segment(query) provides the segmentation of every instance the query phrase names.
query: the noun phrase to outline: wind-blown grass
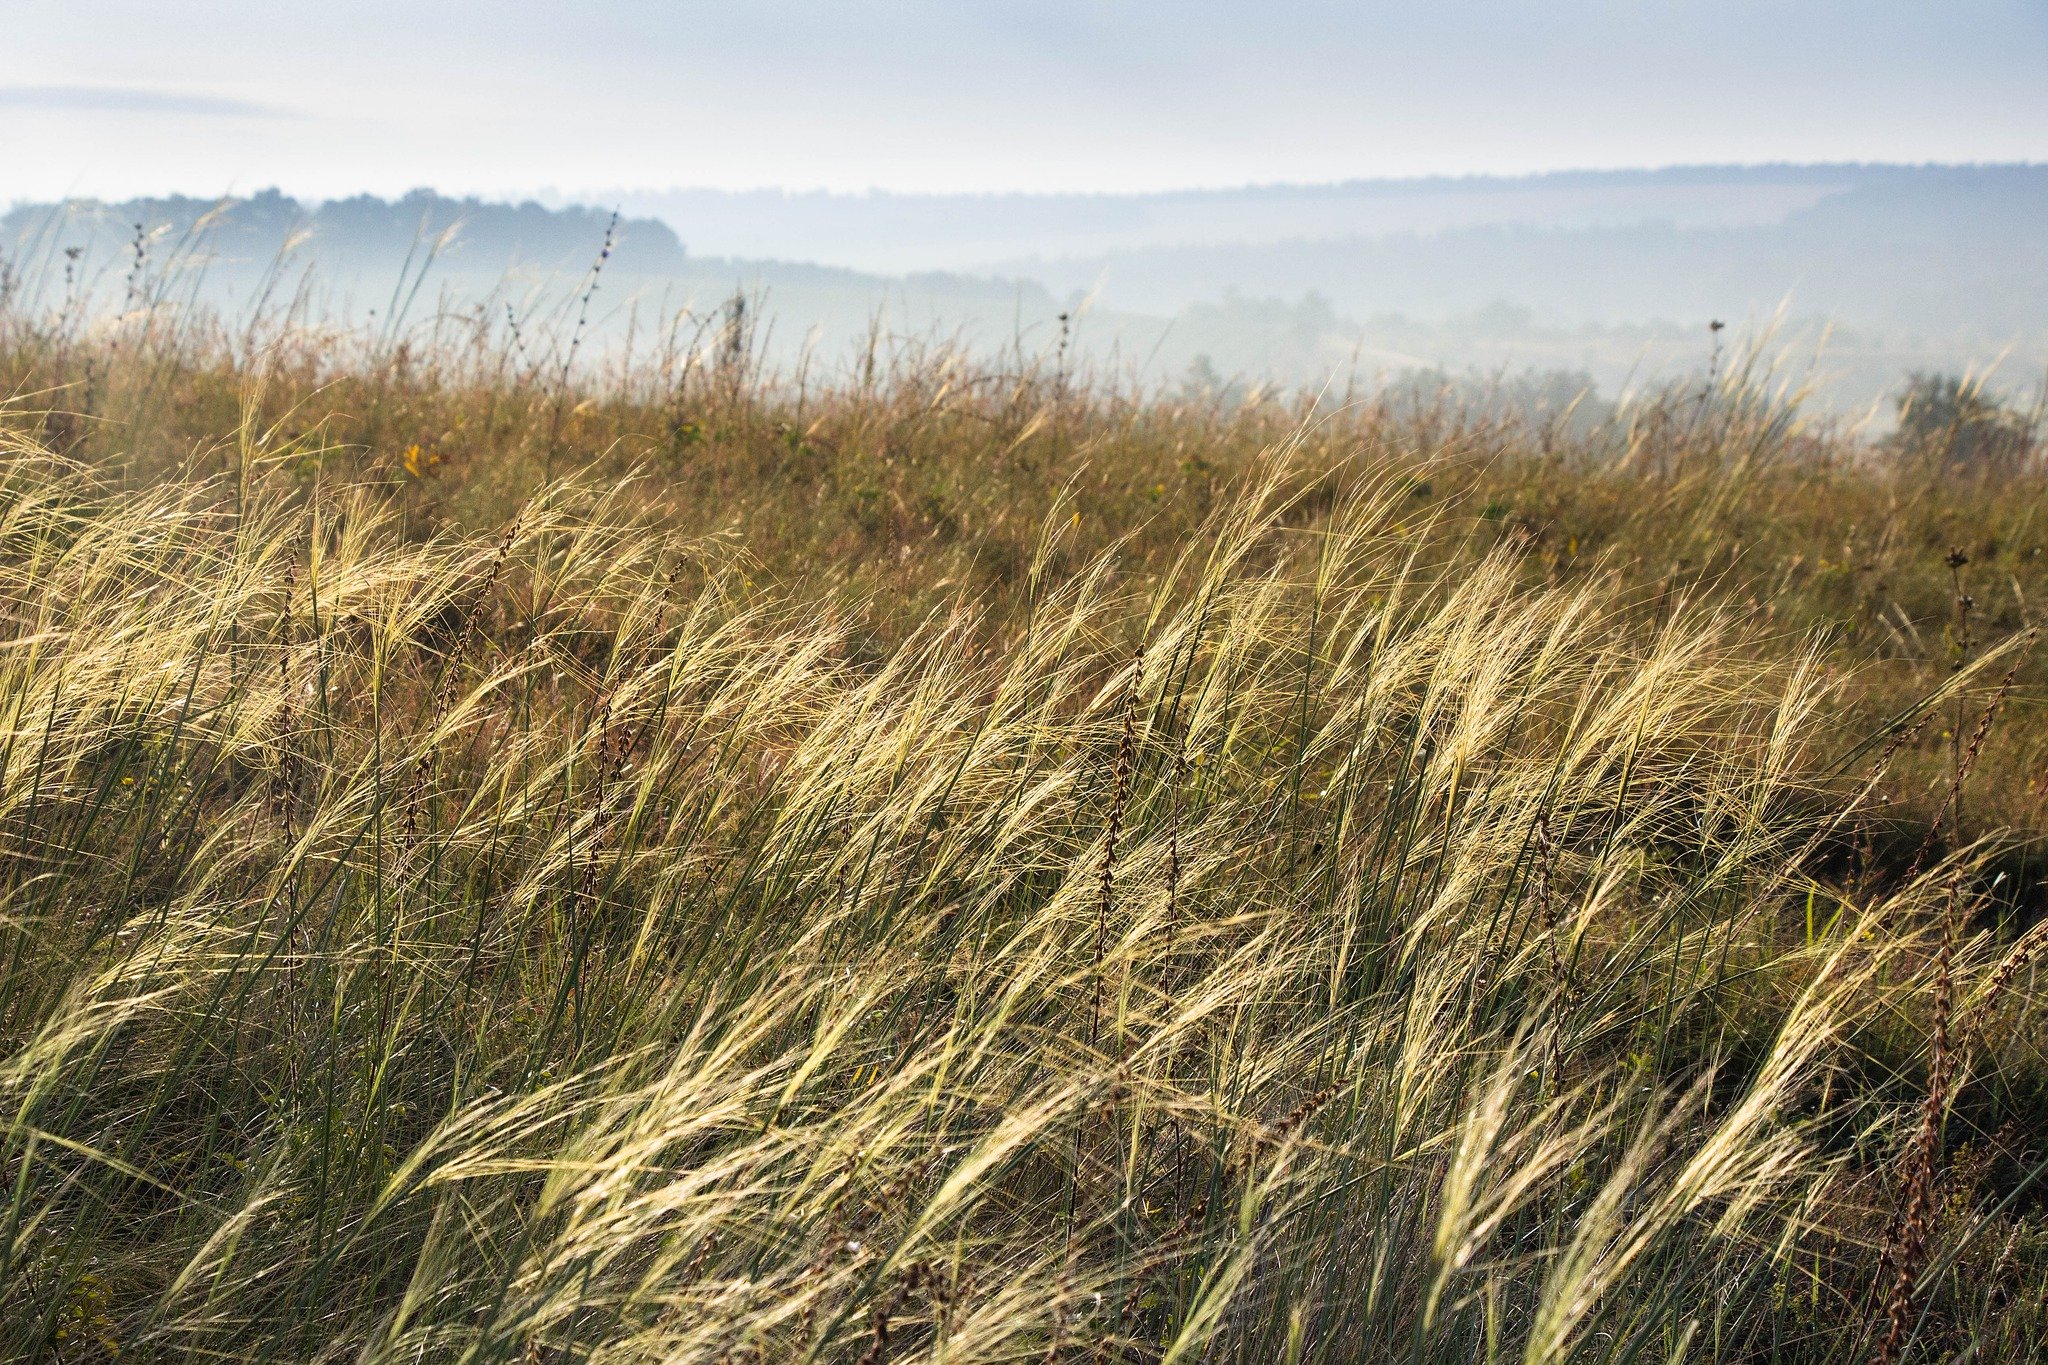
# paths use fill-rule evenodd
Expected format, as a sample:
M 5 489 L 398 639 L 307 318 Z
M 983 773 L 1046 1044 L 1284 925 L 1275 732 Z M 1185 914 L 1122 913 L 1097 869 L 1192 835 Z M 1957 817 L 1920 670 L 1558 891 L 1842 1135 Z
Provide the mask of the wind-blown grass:
M 2025 1360 L 2047 1319 L 2033 836 L 2044 822 L 2035 627 L 2040 469 L 1982 473 L 1810 424 L 1741 366 L 1588 431 L 1449 406 L 1146 394 L 1019 356 L 1006 368 L 910 344 L 832 377 L 764 375 L 740 335 L 607 374 L 545 335 L 357 339 L 203 324 L 153 305 L 103 324 L 0 317 L 0 896 L 0 1339 L 9 1358 L 810 1361 L 1867 1361 L 1899 1322 L 1905 1356 Z
M 1816 883 L 1806 863 L 1830 820 L 1810 751 L 1829 712 L 1822 673 L 1756 652 L 1739 620 L 1690 606 L 1647 633 L 1616 576 L 1532 588 L 1512 546 L 1437 558 L 1411 530 L 1407 483 L 1371 477 L 1310 497 L 1280 451 L 1140 590 L 1106 558 L 1054 576 L 1061 522 L 1041 543 L 1028 618 L 1002 634 L 965 602 L 877 657 L 811 599 L 749 586 L 730 546 L 661 530 L 632 489 L 545 488 L 500 533 L 411 536 L 380 489 L 299 481 L 264 463 L 123 492 L 21 444 L 0 473 L 6 872 L 0 1317 L 11 1355 L 510 1360 L 1449 1360 L 1846 1359 L 1869 1347 L 1870 1279 L 1912 1096 L 1862 1075 L 1866 1036 L 1910 1008 L 1920 913 L 1952 868 L 1867 900 Z M 1981 942 L 1957 959 L 1978 980 L 1997 964 Z

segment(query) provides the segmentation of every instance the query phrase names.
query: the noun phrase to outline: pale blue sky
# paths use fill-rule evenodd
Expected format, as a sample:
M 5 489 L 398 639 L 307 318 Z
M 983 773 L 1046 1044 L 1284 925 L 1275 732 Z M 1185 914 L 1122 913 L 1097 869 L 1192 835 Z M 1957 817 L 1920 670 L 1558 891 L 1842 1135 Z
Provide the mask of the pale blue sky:
M 271 184 L 310 196 L 431 186 L 454 192 L 685 185 L 908 189 L 1115 189 L 1400 175 L 1771 160 L 2048 160 L 2048 0 L 1370 0 L 1177 0 L 892 0 L 884 5 L 845 0 L 327 0 L 0 0 L 0 201 L 60 193 L 242 192 Z

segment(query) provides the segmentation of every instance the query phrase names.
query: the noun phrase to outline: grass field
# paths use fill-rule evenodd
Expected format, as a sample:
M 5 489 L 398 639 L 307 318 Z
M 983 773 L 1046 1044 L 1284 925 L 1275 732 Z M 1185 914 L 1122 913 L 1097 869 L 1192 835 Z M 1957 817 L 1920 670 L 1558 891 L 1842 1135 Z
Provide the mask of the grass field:
M 2048 598 L 2048 476 L 2031 457 L 1960 459 L 1957 432 L 1888 442 L 1811 421 L 1754 366 L 1735 365 L 1596 424 L 1409 399 L 1144 394 L 1045 354 L 980 361 L 904 342 L 798 375 L 762 376 L 739 329 L 598 366 L 577 341 L 450 325 L 412 342 L 214 327 L 147 308 L 107 324 L 6 315 L 0 339 L 0 1331 L 8 1359 L 475 1361 L 2024 1361 L 2048 1325 L 2048 1061 L 2041 1049 L 2039 832 L 2048 827 L 2048 674 L 2031 632 Z

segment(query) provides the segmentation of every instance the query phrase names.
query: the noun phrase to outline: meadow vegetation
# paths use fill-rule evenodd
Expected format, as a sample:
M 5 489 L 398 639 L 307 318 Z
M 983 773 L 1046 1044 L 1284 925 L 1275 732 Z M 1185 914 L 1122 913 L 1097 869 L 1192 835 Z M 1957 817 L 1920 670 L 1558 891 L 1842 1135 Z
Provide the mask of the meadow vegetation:
M 2048 486 L 2025 422 L 1980 393 L 1884 438 L 1814 418 L 1752 362 L 1635 401 L 1599 421 L 1378 394 L 1159 393 L 1070 368 L 1057 344 L 989 359 L 884 336 L 855 357 L 764 374 L 741 314 L 598 356 L 571 307 L 551 330 L 482 310 L 376 336 L 209 321 L 147 299 L 110 320 L 19 308 L 0 316 L 0 1328 L 8 1358 L 551 1361 L 2023 1361 L 2048 1325 L 2048 1073 L 2037 962 L 2048 735 L 2036 624 L 2048 593 Z

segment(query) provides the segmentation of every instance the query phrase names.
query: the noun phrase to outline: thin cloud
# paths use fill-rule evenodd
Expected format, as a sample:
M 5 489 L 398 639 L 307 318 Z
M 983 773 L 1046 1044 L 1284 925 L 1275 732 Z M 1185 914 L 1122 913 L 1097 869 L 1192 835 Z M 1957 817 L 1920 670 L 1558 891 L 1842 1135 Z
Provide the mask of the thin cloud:
M 0 108 L 168 114 L 209 117 L 264 118 L 269 119 L 297 117 L 294 111 L 256 102 L 208 94 L 148 88 L 63 85 L 0 85 Z

